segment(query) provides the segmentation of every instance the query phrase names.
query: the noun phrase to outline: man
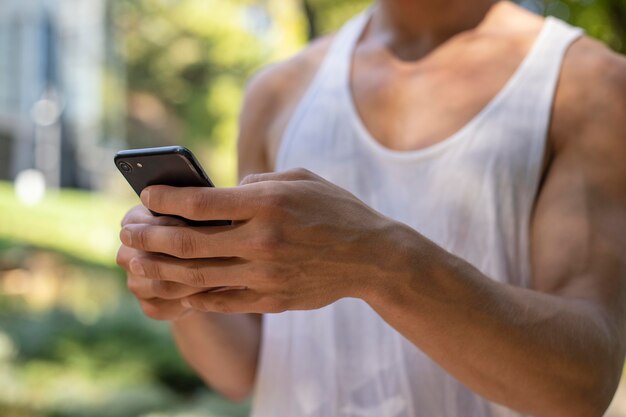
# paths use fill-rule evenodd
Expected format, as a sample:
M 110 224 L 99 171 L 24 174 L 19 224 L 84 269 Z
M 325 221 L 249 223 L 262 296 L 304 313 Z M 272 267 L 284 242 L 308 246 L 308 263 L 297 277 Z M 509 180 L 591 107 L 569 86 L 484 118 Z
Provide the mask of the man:
M 250 84 L 242 114 L 239 146 L 242 186 L 226 189 L 179 189 L 155 186 L 141 194 L 144 207 L 193 219 L 234 219 L 233 227 L 191 228 L 169 218 L 153 218 L 143 206 L 132 210 L 124 219 L 118 263 L 129 271 L 128 283 L 148 316 L 172 321 L 173 333 L 183 355 L 208 384 L 232 399 L 244 398 L 255 389 L 254 417 L 337 416 L 602 416 L 614 393 L 623 365 L 626 292 L 626 61 L 561 21 L 540 18 L 508 2 L 449 0 L 379 0 L 369 11 L 349 22 L 337 35 L 317 41 L 297 57 L 263 71 Z

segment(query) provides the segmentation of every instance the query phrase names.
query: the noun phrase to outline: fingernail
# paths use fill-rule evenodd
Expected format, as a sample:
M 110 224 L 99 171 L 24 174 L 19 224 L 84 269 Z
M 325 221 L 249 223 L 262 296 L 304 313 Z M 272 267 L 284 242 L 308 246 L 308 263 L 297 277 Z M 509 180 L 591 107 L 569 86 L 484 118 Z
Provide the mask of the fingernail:
M 136 275 L 140 276 L 144 276 L 145 272 L 143 266 L 140 261 L 136 258 L 132 258 L 129 264 L 131 272 Z
M 144 189 L 141 193 L 140 197 L 142 202 L 144 206 L 148 207 L 149 205 L 149 196 L 150 192 L 149 189 Z
M 132 244 L 132 237 L 131 233 L 127 228 L 123 228 L 121 231 L 120 235 L 120 239 L 124 245 L 129 246 Z
M 192 308 L 192 306 L 189 300 L 190 299 L 185 298 L 181 300 L 182 307 L 183 306 L 187 308 Z

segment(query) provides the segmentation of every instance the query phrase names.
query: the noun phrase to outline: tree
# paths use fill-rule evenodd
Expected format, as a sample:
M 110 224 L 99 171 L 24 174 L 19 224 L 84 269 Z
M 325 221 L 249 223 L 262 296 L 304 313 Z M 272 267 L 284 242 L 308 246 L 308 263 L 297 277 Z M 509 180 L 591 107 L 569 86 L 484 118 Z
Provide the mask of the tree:
M 605 42 L 615 50 L 622 53 L 626 53 L 626 0 L 516 0 L 516 2 L 542 15 L 552 15 L 585 29 L 588 34 Z M 300 0 L 302 12 L 306 19 L 308 26 L 308 38 L 312 39 L 336 29 L 351 16 L 367 7 L 373 1 L 361 0 Z
M 142 147 L 177 143 L 189 146 L 206 162 L 209 172 L 219 185 L 232 184 L 235 180 L 235 162 L 234 141 L 243 88 L 248 78 L 261 66 L 281 55 L 280 50 L 291 54 L 295 49 L 294 44 L 283 39 L 298 39 L 297 28 L 303 27 L 303 23 L 296 26 L 296 30 L 279 26 L 289 13 L 284 0 L 280 6 L 271 2 L 207 0 L 156 1 L 151 0 L 120 0 L 116 5 L 115 18 L 116 24 L 125 41 L 128 96 L 128 140 L 131 146 Z M 285 35 L 284 30 L 293 30 Z

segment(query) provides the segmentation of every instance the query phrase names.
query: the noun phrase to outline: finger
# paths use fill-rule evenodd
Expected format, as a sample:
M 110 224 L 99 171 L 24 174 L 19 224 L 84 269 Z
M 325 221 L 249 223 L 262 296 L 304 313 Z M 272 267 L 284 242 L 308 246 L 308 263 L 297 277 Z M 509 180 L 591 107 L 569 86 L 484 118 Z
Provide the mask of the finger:
M 195 288 L 175 282 L 157 280 L 132 274 L 128 274 L 127 287 L 135 297 L 144 300 L 148 300 L 156 298 L 166 300 L 176 300 L 207 290 L 205 289 Z
M 163 300 L 157 299 L 150 300 L 140 300 L 140 305 L 145 315 L 156 320 L 178 320 L 193 312 L 193 310 L 184 306 L 178 301 Z
M 127 225 L 121 229 L 120 238 L 124 245 L 147 252 L 161 253 L 183 259 L 229 257 L 243 257 L 245 253 L 243 235 L 239 231 L 242 226 L 183 227 L 173 226 Z
M 212 312 L 228 314 L 235 313 L 258 313 L 267 312 L 264 308 L 263 298 L 257 293 L 251 290 L 247 289 L 245 290 L 233 290 L 218 292 L 205 292 L 197 294 L 185 298 L 180 302 L 184 306 L 198 311 L 207 312 Z
M 121 226 L 125 226 L 123 225 L 133 223 L 145 216 L 145 214 L 150 212 L 142 205 L 137 205 L 129 210 L 124 216 L 121 222 Z
M 183 226 L 187 224 L 184 220 L 169 216 L 154 216 L 147 208 L 142 205 L 138 205 L 130 210 L 128 212 L 124 217 L 121 223 L 122 227 L 128 224 L 147 224 L 167 226 Z
M 303 168 L 298 168 L 285 171 L 277 172 L 257 173 L 246 175 L 241 182 L 240 185 L 253 184 L 253 183 L 269 181 L 293 181 L 310 179 L 317 176 L 310 171 Z
M 206 187 L 172 187 L 159 185 L 148 187 L 141 192 L 142 203 L 148 208 L 158 213 L 177 215 L 192 220 L 246 220 L 252 218 L 257 211 L 259 190 L 249 187 L 220 188 Z
M 142 254 L 142 252 L 136 249 L 129 247 L 125 245 L 121 245 L 117 253 L 116 262 L 119 266 L 128 271 L 130 270 L 129 265 L 131 259 Z
M 247 262 L 239 258 L 221 259 L 183 260 L 169 257 L 150 255 L 134 257 L 130 262 L 130 269 L 133 274 L 161 281 L 183 284 L 187 287 L 201 288 L 205 290 L 209 288 L 237 286 L 245 287 L 250 283 L 245 279 L 250 269 Z

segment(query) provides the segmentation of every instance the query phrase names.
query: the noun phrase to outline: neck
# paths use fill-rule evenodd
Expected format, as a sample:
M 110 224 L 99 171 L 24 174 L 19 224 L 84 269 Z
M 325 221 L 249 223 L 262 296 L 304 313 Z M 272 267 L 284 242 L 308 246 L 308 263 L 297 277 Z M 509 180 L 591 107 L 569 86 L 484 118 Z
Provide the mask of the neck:
M 381 41 L 398 57 L 405 60 L 419 59 L 436 47 L 458 33 L 475 28 L 484 19 L 496 0 L 379 0 L 371 21 L 370 34 Z

